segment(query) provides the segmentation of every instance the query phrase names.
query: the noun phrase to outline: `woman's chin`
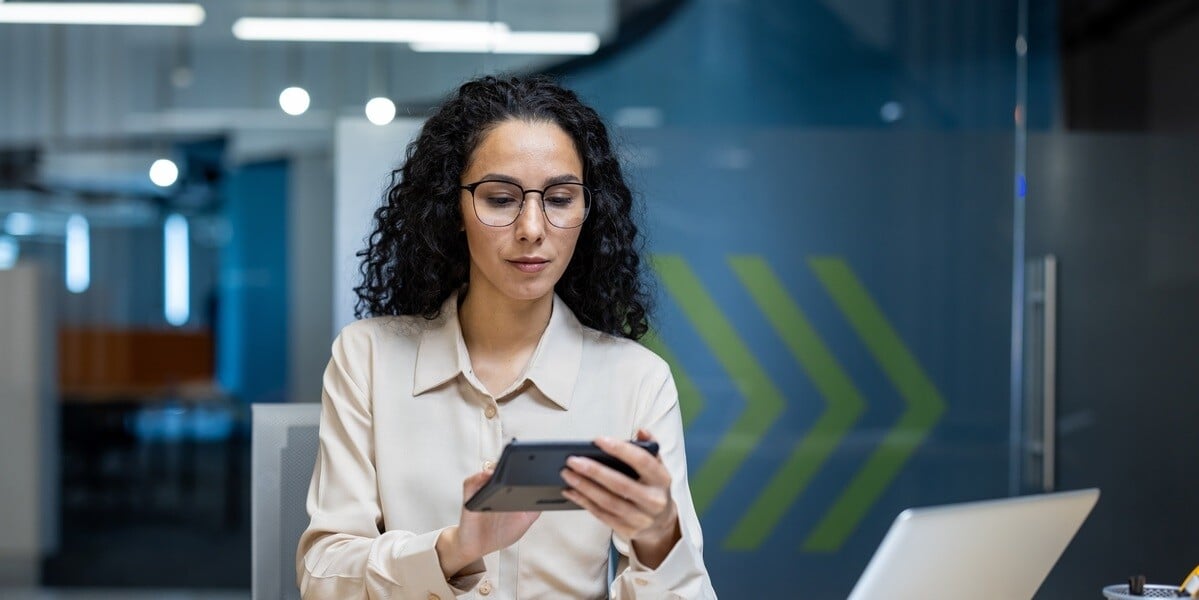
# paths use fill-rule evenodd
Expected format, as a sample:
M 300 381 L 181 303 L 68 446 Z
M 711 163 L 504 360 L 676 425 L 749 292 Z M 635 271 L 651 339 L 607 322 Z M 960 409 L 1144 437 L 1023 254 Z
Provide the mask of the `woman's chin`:
M 504 291 L 505 295 L 514 300 L 525 302 L 531 302 L 543 299 L 553 294 L 553 286 L 541 285 L 530 286 L 525 284 L 524 286 L 514 286 Z

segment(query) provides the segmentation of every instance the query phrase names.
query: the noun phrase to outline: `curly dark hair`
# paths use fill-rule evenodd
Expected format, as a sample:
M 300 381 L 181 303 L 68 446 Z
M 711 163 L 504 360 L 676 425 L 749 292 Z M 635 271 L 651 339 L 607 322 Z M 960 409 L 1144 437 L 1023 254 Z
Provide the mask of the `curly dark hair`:
M 647 332 L 650 294 L 641 272 L 641 241 L 633 212 L 633 199 L 604 124 L 595 110 L 582 103 L 576 94 L 544 76 L 506 77 L 485 76 L 464 83 L 438 107 L 424 125 L 418 138 L 407 147 L 404 163 L 393 171 L 385 202 L 374 212 L 374 228 L 360 252 L 362 283 L 353 289 L 358 296 L 355 316 L 416 315 L 435 320 L 446 298 L 467 283 L 469 259 L 460 206 L 460 178 L 473 152 L 491 129 L 509 119 L 555 123 L 571 137 L 582 158 L 584 183 L 592 190 L 592 207 L 580 233 L 575 252 L 555 290 L 584 325 L 609 334 L 637 340 Z

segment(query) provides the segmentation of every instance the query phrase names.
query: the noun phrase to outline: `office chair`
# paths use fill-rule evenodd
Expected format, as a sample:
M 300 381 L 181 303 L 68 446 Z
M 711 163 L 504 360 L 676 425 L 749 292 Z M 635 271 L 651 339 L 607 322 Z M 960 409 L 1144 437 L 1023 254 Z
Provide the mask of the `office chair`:
M 300 595 L 296 583 L 295 559 L 299 538 L 308 524 L 306 499 L 319 445 L 318 432 L 321 405 L 317 403 L 297 403 L 293 404 L 253 404 L 252 410 L 252 597 L 256 599 L 299 599 Z

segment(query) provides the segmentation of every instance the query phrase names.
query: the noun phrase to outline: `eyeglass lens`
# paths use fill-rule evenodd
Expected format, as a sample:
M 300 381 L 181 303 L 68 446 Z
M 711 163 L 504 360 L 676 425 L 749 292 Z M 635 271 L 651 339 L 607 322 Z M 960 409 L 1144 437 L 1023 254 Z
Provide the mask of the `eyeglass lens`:
M 521 211 L 524 195 L 522 188 L 512 183 L 496 181 L 485 181 L 476 186 L 473 192 L 475 210 L 478 217 L 484 224 L 491 226 L 505 226 L 515 222 Z M 552 185 L 544 190 L 542 205 L 546 217 L 553 226 L 564 228 L 579 227 L 587 216 L 590 200 L 588 191 L 582 184 L 572 183 Z

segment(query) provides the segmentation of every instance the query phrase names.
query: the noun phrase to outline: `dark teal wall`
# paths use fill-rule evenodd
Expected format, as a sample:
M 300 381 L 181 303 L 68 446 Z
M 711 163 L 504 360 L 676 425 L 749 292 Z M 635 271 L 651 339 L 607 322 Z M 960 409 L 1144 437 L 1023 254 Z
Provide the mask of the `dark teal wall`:
M 223 213 L 227 220 L 229 239 L 223 250 L 217 312 L 218 380 L 244 402 L 268 402 L 285 400 L 287 382 L 288 314 L 286 253 L 287 245 L 286 205 L 288 194 L 288 163 L 282 160 L 242 165 L 225 174 Z
M 665 109 L 665 126 L 838 127 L 956 131 L 963 129 L 1011 131 L 1016 89 L 1017 0 L 989 2 L 916 2 L 909 0 L 839 3 L 855 7 L 856 18 L 849 21 L 832 8 L 837 0 L 685 0 L 668 22 L 631 46 L 597 59 L 589 58 L 565 64 L 559 71 L 600 110 L 610 115 L 623 106 L 655 105 Z M 1032 130 L 1052 127 L 1058 101 L 1057 3 L 1030 1 L 1028 22 L 1029 72 L 1028 124 Z M 880 120 L 880 107 L 891 100 L 903 104 L 904 118 L 890 123 Z

